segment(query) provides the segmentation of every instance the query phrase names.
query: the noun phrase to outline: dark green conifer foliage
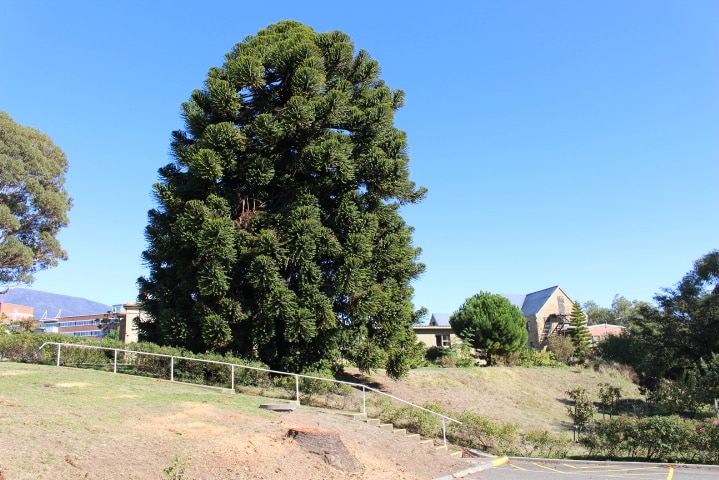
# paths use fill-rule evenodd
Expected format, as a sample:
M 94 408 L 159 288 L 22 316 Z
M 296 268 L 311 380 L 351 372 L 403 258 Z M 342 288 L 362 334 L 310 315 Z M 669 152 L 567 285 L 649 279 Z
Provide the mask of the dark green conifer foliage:
M 579 302 L 574 302 L 570 316 L 570 323 L 573 328 L 571 332 L 572 339 L 575 346 L 575 356 L 580 360 L 585 358 L 589 352 L 591 341 L 591 334 L 587 326 L 587 319 Z
M 474 348 L 483 351 L 486 356 L 488 366 L 494 363 L 495 356 L 506 356 L 518 351 L 527 344 L 528 336 L 525 318 L 521 310 L 503 296 L 486 292 L 481 292 L 469 298 L 465 302 L 450 318 L 450 325 L 455 333 Z
M 150 212 L 146 235 L 149 245 L 143 256 L 151 273 L 140 280 L 141 298 L 154 321 L 140 325 L 142 338 L 167 345 L 255 356 L 273 367 L 292 371 L 338 367 L 344 357 L 365 371 L 384 366 L 395 378 L 404 375 L 416 340 L 411 328 L 415 319 L 410 282 L 424 271 L 411 238 L 412 230 L 398 213 L 399 206 L 420 201 L 427 192 L 409 180 L 406 134 L 394 127 L 394 112 L 403 105 L 404 92 L 390 89 L 379 77 L 380 66 L 364 49 L 356 53 L 350 38 L 342 32 L 319 33 L 297 22 L 286 21 L 270 26 L 233 47 L 222 67 L 210 69 L 204 88 L 195 91 L 183 107 L 186 130 L 173 132 L 174 161 L 160 170 L 161 181 L 154 186 L 159 206 Z

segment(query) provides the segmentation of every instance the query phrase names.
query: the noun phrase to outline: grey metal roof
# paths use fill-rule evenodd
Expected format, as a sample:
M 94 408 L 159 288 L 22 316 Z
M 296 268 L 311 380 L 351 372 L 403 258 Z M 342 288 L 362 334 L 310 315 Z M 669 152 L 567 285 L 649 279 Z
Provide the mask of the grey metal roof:
M 522 310 L 525 317 L 528 317 L 532 315 L 536 315 L 546 303 L 547 301 L 558 288 L 558 286 L 554 286 L 549 288 L 528 294 L 527 294 L 524 302 L 522 306 Z
M 429 326 L 450 326 L 449 320 L 450 318 L 450 314 L 440 313 L 433 313 L 430 321 Z
M 521 309 L 522 309 L 523 305 L 525 301 L 526 295 L 518 294 L 500 294 L 500 295 L 509 300 L 511 304 Z

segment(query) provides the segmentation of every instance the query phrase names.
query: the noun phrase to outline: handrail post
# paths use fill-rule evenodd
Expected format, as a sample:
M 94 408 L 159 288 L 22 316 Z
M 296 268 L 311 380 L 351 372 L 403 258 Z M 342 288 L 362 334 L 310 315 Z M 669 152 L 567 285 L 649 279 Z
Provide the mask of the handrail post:
M 231 367 L 231 386 L 233 393 L 236 393 L 235 386 L 235 366 L 234 363 Z
M 364 385 L 362 386 L 363 400 L 362 412 L 365 416 L 367 414 L 366 407 L 366 389 Z
M 117 364 L 118 350 L 116 349 L 114 349 L 114 373 L 117 373 Z
M 56 362 L 56 366 L 60 366 L 61 345 L 59 342 L 58 345 Z
M 445 449 L 447 447 L 446 430 L 446 420 L 443 416 L 442 419 L 443 438 L 444 445 Z
M 299 375 L 295 374 L 296 394 L 296 402 L 299 407 L 300 404 L 300 400 L 299 381 Z
M 170 380 L 171 382 L 174 381 L 174 356 L 171 356 L 171 363 Z

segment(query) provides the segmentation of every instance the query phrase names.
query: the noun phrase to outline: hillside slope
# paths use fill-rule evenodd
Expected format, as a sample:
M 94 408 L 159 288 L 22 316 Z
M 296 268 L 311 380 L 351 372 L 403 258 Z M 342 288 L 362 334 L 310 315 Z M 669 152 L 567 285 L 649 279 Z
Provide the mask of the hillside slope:
M 216 480 L 299 478 L 309 480 L 354 478 L 369 479 L 426 479 L 448 474 L 471 466 L 463 460 L 357 420 L 307 407 L 288 413 L 271 412 L 257 408 L 266 398 L 220 393 L 215 390 L 144 378 L 81 369 L 0 362 L 0 477 L 15 480 L 96 479 L 158 479 L 173 478 Z M 361 466 L 361 471 L 352 475 L 324 463 L 321 457 L 306 451 L 295 441 L 286 436 L 290 428 L 334 430 Z M 174 466 L 188 466 L 185 477 L 164 476 L 163 471 Z
M 167 479 L 162 470 L 187 465 L 186 479 L 266 479 L 283 478 L 324 479 L 358 478 L 365 479 L 426 479 L 446 475 L 469 467 L 466 461 L 367 424 L 306 406 L 287 414 L 258 409 L 266 398 L 222 393 L 215 390 L 150 379 L 81 369 L 0 362 L 0 469 L 8 479 Z M 604 381 L 630 389 L 621 377 L 586 370 L 491 367 L 478 369 L 427 369 L 412 371 L 407 380 L 398 383 L 380 374 L 365 378 L 381 389 L 415 403 L 436 402 L 457 413 L 468 409 L 497 420 L 517 422 L 527 427 L 547 427 L 559 431 L 568 420 L 564 403 L 566 387 L 583 386 L 591 391 Z M 361 467 L 361 472 L 350 475 L 324 463 L 320 456 L 307 452 L 286 435 L 290 428 L 335 430 Z M 348 371 L 348 377 L 359 377 L 358 371 Z
M 407 378 L 396 382 L 380 372 L 369 376 L 362 375 L 356 370 L 348 369 L 348 377 L 359 382 L 378 385 L 383 391 L 420 405 L 430 402 L 439 404 L 455 413 L 470 411 L 497 421 L 516 423 L 523 429 L 539 428 L 558 432 L 567 430 L 572 422 L 567 413 L 567 390 L 578 387 L 586 388 L 594 400 L 598 402 L 600 384 L 609 384 L 620 387 L 625 404 L 635 399 L 642 399 L 637 386 L 617 370 L 606 368 L 597 370 L 579 367 L 559 368 L 490 367 L 465 369 L 422 369 L 412 370 Z

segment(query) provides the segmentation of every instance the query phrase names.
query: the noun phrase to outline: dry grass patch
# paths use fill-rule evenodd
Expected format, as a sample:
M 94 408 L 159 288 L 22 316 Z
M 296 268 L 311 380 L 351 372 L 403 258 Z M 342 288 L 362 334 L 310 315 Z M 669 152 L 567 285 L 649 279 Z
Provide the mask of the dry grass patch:
M 597 371 L 591 368 L 531 368 L 495 366 L 465 369 L 414 369 L 404 381 L 395 381 L 380 372 L 366 377 L 355 370 L 348 371 L 360 378 L 377 385 L 386 392 L 417 404 L 436 403 L 455 413 L 472 412 L 500 422 L 516 423 L 525 429 L 546 429 L 556 432 L 564 431 L 569 428 L 571 421 L 566 411 L 567 390 L 577 387 L 584 387 L 594 399 L 598 401 L 600 384 L 607 383 L 621 387 L 623 398 L 642 398 L 636 385 L 624 376 L 608 368 Z

